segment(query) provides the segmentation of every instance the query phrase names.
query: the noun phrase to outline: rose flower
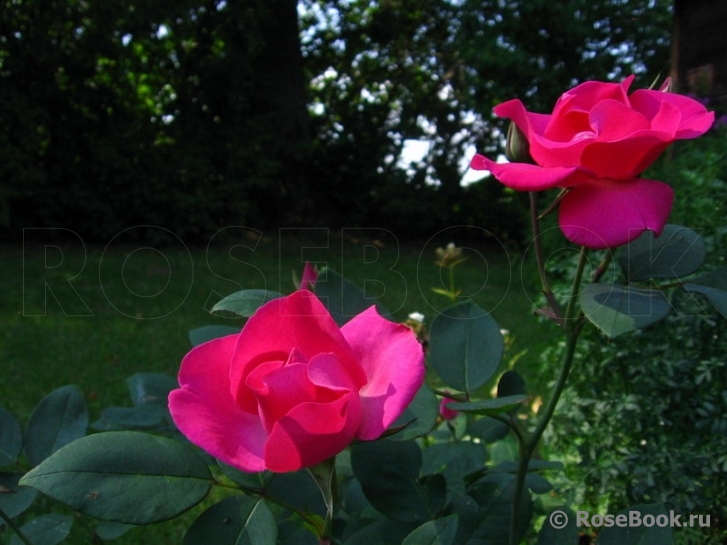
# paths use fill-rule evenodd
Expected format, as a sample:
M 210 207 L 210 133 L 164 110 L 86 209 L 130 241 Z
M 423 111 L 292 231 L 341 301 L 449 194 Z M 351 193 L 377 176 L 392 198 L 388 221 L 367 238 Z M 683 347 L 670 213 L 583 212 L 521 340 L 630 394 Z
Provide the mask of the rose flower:
M 407 407 L 422 384 L 424 376 L 423 351 L 410 328 L 381 318 L 373 306 L 339 328 L 320 301 L 310 292 L 300 289 L 289 296 L 267 302 L 249 319 L 240 333 L 213 340 L 194 348 L 183 359 L 178 379 L 180 387 L 169 394 L 169 409 L 178 428 L 189 440 L 220 460 L 243 471 L 255 472 L 267 469 L 276 472 L 286 472 L 316 465 L 338 454 L 354 440 L 372 440 L 378 438 Z
M 475 155 L 471 163 L 473 170 L 488 170 L 504 185 L 519 191 L 540 191 L 558 187 L 569 189 L 559 204 L 559 224 L 566 238 L 580 245 L 596 249 L 614 247 L 628 243 L 648 229 L 660 235 L 671 210 L 674 194 L 671 187 L 659 181 L 639 178 L 641 174 L 674 140 L 694 138 L 706 132 L 714 122 L 714 114 L 694 99 L 658 90 L 638 90 L 628 96 L 627 91 L 634 78 L 630 76 L 621 84 L 588 81 L 563 94 L 557 102 L 551 115 L 528 112 L 520 100 L 511 100 L 494 107 L 495 114 L 512 120 L 526 140 L 511 149 L 528 150 L 534 164 L 520 162 L 499 164 L 481 155 Z

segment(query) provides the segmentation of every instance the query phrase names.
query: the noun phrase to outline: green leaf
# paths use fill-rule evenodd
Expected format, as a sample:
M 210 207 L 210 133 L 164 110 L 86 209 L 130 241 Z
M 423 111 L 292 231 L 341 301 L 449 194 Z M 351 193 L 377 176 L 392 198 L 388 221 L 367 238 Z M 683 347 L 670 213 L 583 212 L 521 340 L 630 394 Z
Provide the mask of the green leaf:
M 460 524 L 462 532 L 458 533 L 459 542 L 465 543 L 472 539 L 488 540 L 487 543 L 508 545 L 509 541 L 511 512 L 515 486 L 515 476 L 507 473 L 496 473 L 487 475 L 470 489 L 470 496 L 476 501 L 479 506 L 474 517 L 460 517 Z M 529 525 L 533 506 L 531 494 L 525 493 L 522 498 L 520 519 L 521 523 L 520 531 L 521 536 Z
M 267 484 L 272 478 L 274 474 L 268 471 L 264 471 L 256 473 L 250 473 L 239 470 L 218 460 L 217 463 L 224 475 L 231 479 L 236 484 L 247 489 L 264 490 Z
M 670 515 L 663 504 L 651 504 L 631 507 L 621 511 L 616 515 L 614 520 L 618 521 L 618 516 L 623 514 L 626 526 L 621 526 L 617 523 L 610 527 L 605 527 L 599 535 L 598 545 L 649 545 L 653 544 L 670 545 L 674 543 L 674 537 L 673 530 L 669 523 Z M 628 523 L 637 511 L 641 522 L 637 525 Z M 651 517 L 652 523 L 649 527 L 643 523 L 646 516 Z M 659 524 L 660 520 L 666 524 Z
M 512 370 L 507 370 L 499 379 L 497 389 L 497 397 L 501 398 L 509 396 L 522 395 L 527 395 L 525 381 L 521 375 L 516 371 Z
M 308 513 L 313 513 L 323 517 L 326 513 L 326 508 L 319 488 L 308 470 L 304 469 L 295 472 L 285 473 L 273 473 L 270 478 L 265 488 L 266 495 L 282 501 L 286 504 Z
M 35 545 L 55 545 L 63 541 L 69 535 L 73 522 L 73 517 L 69 515 L 51 514 L 46 514 L 33 519 L 20 528 L 23 534 Z M 23 541 L 15 534 L 10 541 L 10 545 L 23 545 Z
M 646 231 L 638 238 L 622 248 L 619 258 L 619 263 L 629 282 L 635 282 L 653 278 L 665 279 L 682 277 L 693 273 L 703 264 L 706 253 L 704 241 L 695 231 L 681 226 L 667 224 L 659 237 L 655 237 L 652 231 Z
M 171 390 L 178 388 L 177 379 L 165 374 L 144 372 L 146 373 L 138 373 L 126 379 L 127 387 L 133 404 L 137 405 L 152 404 L 162 406 L 166 408 L 168 404 L 168 396 Z
M 576 515 L 572 510 L 567 507 L 559 507 L 549 513 L 544 522 L 538 535 L 538 540 L 536 545 L 579 545 L 579 530 L 576 523 Z
M 29 421 L 24 438 L 25 452 L 29 462 L 34 466 L 40 463 L 57 450 L 86 434 L 88 423 L 88 411 L 86 403 L 78 386 L 70 385 L 56 389 L 41 400 L 34 410 Z
M 112 540 L 116 539 L 135 526 L 127 524 L 110 521 L 101 521 L 96 528 L 96 535 L 103 540 Z
M 374 521 L 355 533 L 345 540 L 345 545 L 401 545 L 410 530 L 410 525 L 384 518 L 381 518 Z
M 0 407 L 0 468 L 15 463 L 22 449 L 23 442 L 22 437 L 22 430 L 20 424 L 13 414 Z
M 224 311 L 228 311 L 243 317 L 249 317 L 253 315 L 260 306 L 272 300 L 283 297 L 283 294 L 275 291 L 260 289 L 246 289 L 231 294 L 225 297 L 212 307 L 211 312 Z
M 667 315 L 671 307 L 664 295 L 659 290 L 646 290 L 616 285 L 598 284 L 588 285 L 581 294 L 580 301 L 583 310 L 587 318 L 610 338 L 614 338 L 625 333 L 651 325 Z
M 0 489 L 4 490 L 0 494 L 0 509 L 11 518 L 13 518 L 23 513 L 33 502 L 37 495 L 37 491 L 31 488 L 24 487 L 19 485 L 19 481 L 23 474 L 17 473 L 0 473 Z M 0 520 L 0 528 L 4 522 Z
M 198 346 L 211 340 L 229 335 L 240 333 L 241 328 L 221 325 L 209 325 L 193 329 L 188 332 L 189 339 L 192 346 Z
M 315 286 L 316 294 L 339 326 L 344 325 L 352 318 L 375 304 L 380 315 L 385 316 L 389 314 L 378 302 L 377 298 L 369 297 L 364 290 L 355 285 L 330 268 L 324 267 L 321 271 Z
M 458 494 L 464 494 L 467 476 L 473 473 L 483 469 L 488 457 L 487 449 L 484 445 L 467 441 L 456 443 L 438 443 L 423 449 L 422 453 L 423 461 L 421 473 L 425 475 L 432 475 L 440 472 L 446 479 L 448 489 Z
M 727 318 L 727 267 L 720 267 L 712 271 L 699 277 L 684 285 L 688 291 L 700 293 L 706 296 L 711 303 L 723 317 Z
M 439 402 L 436 396 L 425 383 L 419 390 L 414 398 L 408 407 L 392 425 L 389 429 L 395 429 L 405 425 L 403 429 L 391 435 L 391 439 L 398 440 L 407 440 L 422 436 L 430 432 L 435 426 L 437 417 L 439 416 Z
M 422 463 L 422 454 L 417 444 L 412 441 L 398 441 L 381 440 L 357 444 L 351 447 L 351 461 L 354 473 L 359 480 L 365 495 L 374 508 L 391 519 L 403 522 L 423 523 L 434 518 L 443 505 L 446 497 L 446 480 L 439 474 L 419 479 L 419 474 Z
M 469 402 L 456 402 L 448 403 L 446 407 L 462 412 L 484 415 L 494 415 L 510 411 L 519 407 L 527 399 L 527 395 L 514 395 L 505 397 Z
M 402 543 L 402 545 L 453 545 L 458 523 L 458 519 L 457 515 L 451 515 L 446 517 L 437 519 L 426 523 L 410 533 Z
M 467 431 L 469 434 L 480 439 L 484 444 L 490 444 L 500 440 L 506 437 L 510 430 L 507 424 L 491 418 L 482 418 L 477 420 L 468 426 Z
M 108 407 L 102 411 L 99 420 L 93 423 L 91 427 L 96 430 L 107 431 L 134 430 L 148 430 L 157 429 L 164 425 L 169 415 L 167 408 L 149 403 L 132 407 Z
M 274 515 L 264 499 L 256 499 L 244 496 L 234 496 L 225 499 L 212 506 L 200 515 L 188 530 L 183 541 L 183 545 L 207 545 L 211 543 L 218 545 L 275 545 L 278 538 L 278 526 Z
M 190 509 L 206 496 L 212 484 L 211 474 L 202 459 L 187 447 L 174 440 L 132 431 L 102 433 L 81 438 L 58 451 L 24 476 L 19 484 L 32 487 L 92 517 L 130 524 L 147 524 L 170 519 Z
M 433 320 L 430 331 L 430 344 L 429 361 L 433 368 L 446 384 L 454 388 L 468 393 L 487 382 L 495 373 L 502 357 L 504 349 L 504 342 L 498 326 L 491 316 L 470 300 L 447 308 Z

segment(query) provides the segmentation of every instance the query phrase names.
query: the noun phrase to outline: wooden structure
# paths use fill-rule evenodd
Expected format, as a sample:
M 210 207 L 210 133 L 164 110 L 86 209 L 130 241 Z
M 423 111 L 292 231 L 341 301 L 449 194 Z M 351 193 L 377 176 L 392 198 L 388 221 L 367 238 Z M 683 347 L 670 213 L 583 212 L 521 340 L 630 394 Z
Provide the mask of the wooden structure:
M 708 98 L 713 105 L 727 108 L 727 0 L 674 0 L 675 27 L 673 40 L 672 77 L 677 84 L 678 92 L 692 94 L 702 98 Z

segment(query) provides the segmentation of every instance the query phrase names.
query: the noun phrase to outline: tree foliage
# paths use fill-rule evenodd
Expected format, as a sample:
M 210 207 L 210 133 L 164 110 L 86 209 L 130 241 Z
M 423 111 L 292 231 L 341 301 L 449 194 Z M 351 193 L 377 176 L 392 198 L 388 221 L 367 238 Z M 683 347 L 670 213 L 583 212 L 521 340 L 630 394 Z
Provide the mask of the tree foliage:
M 666 73 L 671 14 L 668 0 L 626 0 L 554 2 L 533 0 L 391 0 L 335 2 L 331 0 L 121 0 L 110 2 L 39 0 L 1 0 L 0 5 L 0 219 L 10 237 L 26 226 L 68 227 L 87 237 L 107 238 L 132 225 L 153 224 L 171 228 L 177 235 L 207 237 L 221 227 L 236 224 L 263 228 L 298 225 L 386 227 L 399 232 L 430 230 L 455 223 L 474 223 L 503 233 L 517 231 L 519 218 L 510 208 L 513 197 L 494 184 L 482 183 L 463 188 L 459 183 L 473 147 L 496 153 L 504 126 L 488 113 L 496 103 L 518 96 L 532 109 L 547 111 L 562 90 L 584 79 L 620 78 L 633 71 L 644 75 L 641 85 L 648 85 L 658 72 Z M 409 138 L 426 142 L 430 150 L 422 160 L 402 168 L 400 154 Z

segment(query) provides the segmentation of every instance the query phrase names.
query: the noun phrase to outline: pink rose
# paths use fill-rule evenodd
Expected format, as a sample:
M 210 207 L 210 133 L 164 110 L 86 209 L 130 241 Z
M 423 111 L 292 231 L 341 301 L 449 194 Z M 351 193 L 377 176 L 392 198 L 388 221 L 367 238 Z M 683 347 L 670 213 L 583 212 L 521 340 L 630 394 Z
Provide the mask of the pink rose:
M 476 155 L 470 164 L 473 169 L 490 171 L 504 185 L 519 191 L 539 191 L 557 187 L 571 189 L 560 202 L 559 223 L 565 236 L 575 243 L 596 249 L 619 246 L 629 242 L 648 229 L 660 234 L 667 220 L 673 201 L 673 189 L 662 182 L 638 178 L 674 140 L 694 138 L 706 132 L 714 122 L 714 114 L 694 99 L 658 90 L 638 90 L 627 96 L 627 91 L 633 79 L 632 75 L 621 84 L 586 82 L 563 94 L 550 115 L 528 112 L 520 100 L 512 100 L 499 105 L 493 110 L 498 116 L 510 118 L 524 134 L 528 142 L 530 154 L 536 165 L 523 163 L 499 164 L 481 155 Z
M 194 348 L 183 359 L 179 375 L 180 388 L 169 393 L 169 409 L 178 428 L 189 440 L 220 460 L 244 471 L 255 472 L 267 469 L 276 472 L 288 472 L 315 465 L 338 454 L 354 440 L 372 440 L 378 438 L 407 407 L 422 384 L 424 375 L 423 350 L 410 329 L 381 318 L 373 306 L 339 328 L 321 302 L 311 292 L 299 290 L 289 296 L 271 301 L 260 308 L 248 321 L 240 333 L 213 340 Z
M 459 412 L 457 410 L 451 409 L 446 405 L 449 403 L 458 401 L 456 399 L 447 397 L 443 397 L 440 402 L 439 413 L 442 418 L 446 420 L 451 420 L 458 416 Z M 446 394 L 450 392 L 445 391 Z

